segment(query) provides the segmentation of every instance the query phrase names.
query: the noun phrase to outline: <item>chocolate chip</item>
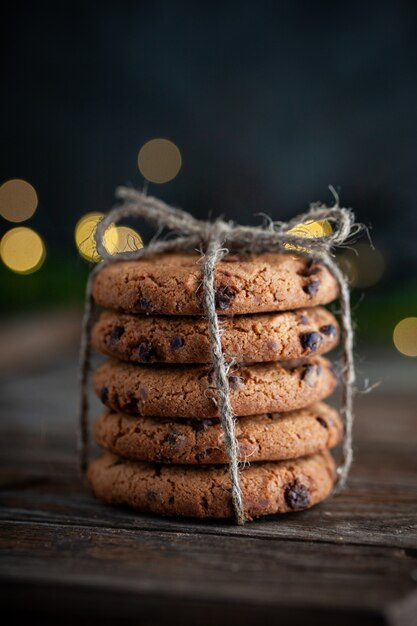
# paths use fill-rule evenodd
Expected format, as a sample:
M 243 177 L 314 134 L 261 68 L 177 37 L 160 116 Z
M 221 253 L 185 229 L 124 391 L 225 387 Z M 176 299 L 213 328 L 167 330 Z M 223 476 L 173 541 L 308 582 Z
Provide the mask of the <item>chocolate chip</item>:
M 327 336 L 336 337 L 337 333 L 336 327 L 332 324 L 327 324 L 329 325 L 324 325 L 319 328 L 320 332 Z
M 219 421 L 215 419 L 193 419 L 189 422 L 194 432 L 199 432 L 207 430 L 208 428 L 216 423 L 219 423 Z
M 143 363 L 146 363 L 150 361 L 153 356 L 154 358 L 155 354 L 151 343 L 147 342 L 143 342 L 139 344 L 138 349 L 138 360 Z
M 170 457 L 168 457 L 159 452 L 156 452 L 154 456 L 154 461 L 158 463 L 161 463 L 168 464 L 172 462 L 172 458 Z
M 151 309 L 151 304 L 150 300 L 144 297 L 140 297 L 137 303 L 141 310 L 146 311 L 150 311 Z
M 302 371 L 301 375 L 301 379 L 310 387 L 315 387 L 318 375 L 320 374 L 321 368 L 319 371 L 318 368 L 319 366 L 312 364 L 305 364 Z
M 146 493 L 147 499 L 152 502 L 154 502 L 156 499 L 156 494 L 154 490 L 148 489 Z
M 285 489 L 284 496 L 286 502 L 290 509 L 297 511 L 304 509 L 308 507 L 310 503 L 310 499 L 308 491 L 305 485 L 301 483 L 298 479 L 297 479 L 289 483 L 288 484 Z
M 275 352 L 279 350 L 280 346 L 279 342 L 275 340 L 271 339 L 270 338 L 267 342 L 267 348 L 272 351 Z
M 102 387 L 100 391 L 100 399 L 104 405 L 105 404 L 108 402 L 109 391 L 107 387 Z
M 314 265 L 310 267 L 305 269 L 302 274 L 303 276 L 307 277 L 320 273 L 322 269 L 320 266 L 315 265 L 314 267 Z
M 299 324 L 306 325 L 309 323 L 309 320 L 307 316 L 303 314 L 299 317 L 299 321 L 298 319 Z
M 218 287 L 215 292 L 215 301 L 216 309 L 221 310 L 225 310 L 229 308 L 232 302 L 235 297 L 235 292 L 232 288 L 228 286 Z
M 114 326 L 112 329 L 109 339 L 109 344 L 112 345 L 116 344 L 124 333 L 126 331 L 125 330 L 124 326 Z
M 241 376 L 235 375 L 230 375 L 228 378 L 229 384 L 232 389 L 237 389 L 241 388 L 244 384 L 243 378 Z
M 136 413 L 138 409 L 138 404 L 137 399 L 133 396 L 129 396 L 129 397 L 125 403 L 123 403 L 122 410 L 128 413 Z
M 222 258 L 222 262 L 231 263 L 241 262 L 242 260 L 242 258 L 238 255 L 226 255 L 226 256 Z
M 183 337 L 181 336 L 174 336 L 171 342 L 170 346 L 170 350 L 173 352 L 177 350 L 183 346 L 185 342 Z
M 174 446 L 177 442 L 179 434 L 180 433 L 174 432 L 176 431 L 171 431 L 168 435 L 165 440 L 168 444 Z
M 321 346 L 322 342 L 322 336 L 317 332 L 307 332 L 309 333 L 304 333 L 299 336 L 300 342 L 304 350 L 309 350 L 307 351 L 315 352 Z
M 317 416 L 316 419 L 322 427 L 327 429 L 328 427 L 328 425 L 325 419 L 320 416 Z
M 142 400 L 146 400 L 148 398 L 148 394 L 146 389 L 144 387 L 140 387 L 139 390 L 139 395 Z
M 214 369 L 210 369 L 207 374 L 207 377 L 208 383 L 210 386 L 214 384 L 215 382 L 215 374 Z
M 312 296 L 316 294 L 320 286 L 320 280 L 312 280 L 303 287 L 303 291 L 309 295 L 310 296 Z

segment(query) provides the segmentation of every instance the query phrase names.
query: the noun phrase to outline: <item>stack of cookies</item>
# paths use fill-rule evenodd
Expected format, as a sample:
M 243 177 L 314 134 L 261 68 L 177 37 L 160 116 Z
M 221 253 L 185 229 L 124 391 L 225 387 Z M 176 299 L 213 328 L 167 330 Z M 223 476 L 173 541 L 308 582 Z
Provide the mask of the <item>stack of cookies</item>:
M 106 452 L 89 465 L 88 479 L 97 497 L 109 503 L 127 504 L 142 511 L 160 514 L 220 518 L 233 516 L 228 460 L 218 411 L 208 332 L 203 305 L 201 259 L 198 254 L 169 253 L 152 258 L 114 263 L 103 268 L 93 280 L 93 298 L 105 309 L 91 331 L 93 347 L 109 357 L 94 373 L 94 387 L 106 408 L 95 423 L 95 440 Z M 337 283 L 326 268 L 294 254 L 266 253 L 252 256 L 225 256 L 215 267 L 216 306 L 222 329 L 222 345 L 226 360 L 236 363 L 229 371 L 230 397 L 236 420 L 236 434 L 242 466 L 240 480 L 247 517 L 301 510 L 322 501 L 331 492 L 335 478 L 335 465 L 329 450 L 341 440 L 343 427 L 337 411 L 321 401 L 332 393 L 337 383 L 332 363 L 322 356 L 337 344 L 340 331 L 333 315 L 321 306 L 337 298 Z

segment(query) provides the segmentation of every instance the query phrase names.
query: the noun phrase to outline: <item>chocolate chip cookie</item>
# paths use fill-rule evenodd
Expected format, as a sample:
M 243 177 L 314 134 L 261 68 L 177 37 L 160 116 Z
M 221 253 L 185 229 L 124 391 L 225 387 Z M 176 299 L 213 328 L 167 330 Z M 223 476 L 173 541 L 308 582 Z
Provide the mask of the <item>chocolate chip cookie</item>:
M 138 363 L 211 363 L 211 357 L 207 321 L 203 317 L 133 315 L 114 311 L 103 312 L 92 330 L 92 344 L 99 351 L 111 357 L 126 361 Z M 233 358 L 240 363 L 274 361 L 300 358 L 312 354 L 324 354 L 336 346 L 339 338 L 339 328 L 336 320 L 332 314 L 324 308 L 317 307 L 287 312 L 223 317 L 221 323 L 223 352 L 228 359 Z
M 227 315 L 282 311 L 325 304 L 335 299 L 338 294 L 337 281 L 321 263 L 313 263 L 307 258 L 291 253 L 270 252 L 251 256 L 229 255 L 220 260 L 215 269 L 216 307 L 219 314 Z M 96 302 L 105 307 L 131 313 L 182 315 L 200 315 L 204 313 L 201 258 L 200 254 L 168 253 L 150 258 L 114 263 L 104 267 L 94 278 L 92 293 Z
M 204 518 L 225 518 L 233 516 L 230 488 L 230 480 L 227 466 L 190 466 L 162 465 L 130 461 L 107 452 L 90 464 L 88 471 L 88 479 L 95 495 L 106 503 L 128 505 L 140 511 L 155 513 L 161 515 L 186 516 Z M 331 492 L 335 478 L 335 464 L 328 451 L 294 460 L 252 464 L 240 471 L 240 481 L 247 515 L 252 518 L 270 514 L 300 511 L 311 507 L 326 498 Z
M 114 410 L 145 416 L 203 418 L 218 417 L 217 394 L 212 368 L 206 365 L 169 366 L 157 365 L 137 365 L 114 360 L 108 360 L 98 367 L 94 374 L 94 389 L 105 405 Z M 332 364 L 323 357 L 310 357 L 304 361 L 273 363 L 259 363 L 234 368 L 229 371 L 230 398 L 235 415 L 240 416 L 293 410 L 304 407 L 330 396 L 336 385 L 336 380 Z
M 179 419 L 143 417 L 114 412 L 106 411 L 100 415 L 95 424 L 95 439 L 99 446 L 125 458 L 138 461 L 183 464 L 227 464 L 228 459 L 224 444 L 223 430 L 218 419 Z M 323 403 L 318 403 L 305 409 L 290 412 L 266 414 L 238 418 L 235 428 L 239 451 L 239 461 L 244 462 L 274 461 L 295 458 L 320 452 L 336 445 L 340 441 L 343 428 L 341 420 L 336 410 Z

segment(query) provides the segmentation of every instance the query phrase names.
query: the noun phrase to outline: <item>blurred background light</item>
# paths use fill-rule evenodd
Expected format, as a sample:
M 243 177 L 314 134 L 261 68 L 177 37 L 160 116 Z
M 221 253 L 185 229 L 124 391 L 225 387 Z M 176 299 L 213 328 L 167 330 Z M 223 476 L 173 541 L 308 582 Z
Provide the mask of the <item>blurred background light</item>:
M 288 234 L 289 234 L 310 239 L 331 235 L 333 231 L 331 224 L 326 220 L 319 220 L 315 221 L 311 220 L 295 226 L 288 230 Z M 305 248 L 289 243 L 284 246 L 289 249 L 295 249 L 301 251 L 309 251 Z
M 181 153 L 178 147 L 172 142 L 166 139 L 161 138 L 157 138 L 149 141 L 143 145 L 138 154 L 138 166 L 141 173 L 145 179 L 151 182 L 160 184 L 165 183 L 175 178 L 181 169 L 182 161 Z
M 85 214 L 77 223 L 75 229 L 75 241 L 80 255 L 89 262 L 98 262 L 101 260 L 96 248 L 94 237 L 97 225 L 105 215 L 99 212 L 93 212 Z M 136 250 L 144 246 L 141 236 L 133 229 L 125 226 L 115 226 L 113 223 L 106 231 L 104 237 L 104 244 L 109 253 L 114 254 L 118 252 L 123 252 Z
M 40 268 L 44 261 L 46 255 L 45 246 L 39 234 L 27 227 L 17 227 L 8 231 L 3 237 L 0 243 L 0 255 L 3 262 L 9 269 L 17 273 L 24 274 L 29 274 L 34 272 Z
M 116 226 L 116 233 L 117 235 L 115 244 L 112 250 L 108 250 L 113 253 L 120 252 L 125 252 L 137 250 L 143 247 L 143 241 L 140 235 L 132 228 L 124 226 Z
M 2 217 L 11 222 L 19 223 L 28 219 L 33 215 L 38 205 L 38 199 L 37 194 L 33 186 L 25 180 L 17 179 L 11 179 L 2 184 L 0 188 L 0 213 Z
M 402 354 L 406 356 L 413 357 L 417 357 L 417 317 L 409 317 L 400 321 L 395 327 L 393 333 L 393 339 L 396 349 Z
M 341 269 L 347 276 L 352 287 L 361 288 L 366 288 L 376 284 L 384 274 L 385 264 L 384 258 L 380 251 L 372 248 L 369 242 L 365 242 L 355 244 L 352 249 L 348 249 L 338 256 L 338 262 Z

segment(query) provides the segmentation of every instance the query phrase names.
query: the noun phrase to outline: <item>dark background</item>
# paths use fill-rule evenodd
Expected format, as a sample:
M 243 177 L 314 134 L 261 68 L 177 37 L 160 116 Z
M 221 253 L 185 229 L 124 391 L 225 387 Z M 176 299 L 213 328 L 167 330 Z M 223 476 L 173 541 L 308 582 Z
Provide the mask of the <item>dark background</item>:
M 105 211 L 113 204 L 115 186 L 125 183 L 141 186 L 143 181 L 137 167 L 137 151 L 149 138 L 168 137 L 180 147 L 184 164 L 176 179 L 164 185 L 151 184 L 149 192 L 203 217 L 222 214 L 239 222 L 258 223 L 255 213 L 266 212 L 274 219 L 285 219 L 305 210 L 310 201 L 333 201 L 327 185 L 335 185 L 343 205 L 354 207 L 358 219 L 369 226 L 374 244 L 383 253 L 387 269 L 376 286 L 352 294 L 361 337 L 390 347 L 393 326 L 403 317 L 417 315 L 416 247 L 417 216 L 417 4 L 409 2 L 372 2 L 350 3 L 320 2 L 111 2 L 10 3 L 2 18 L 2 96 L 0 100 L 2 126 L 1 179 L 24 178 L 34 186 L 39 196 L 39 208 L 27 224 L 44 236 L 48 260 L 36 274 L 20 277 L 2 266 L 3 315 L 59 304 L 81 303 L 88 264 L 78 256 L 73 237 L 75 222 L 87 211 Z M 1 235 L 12 225 L 1 219 Z M 150 234 L 143 225 L 136 226 L 147 238 Z

